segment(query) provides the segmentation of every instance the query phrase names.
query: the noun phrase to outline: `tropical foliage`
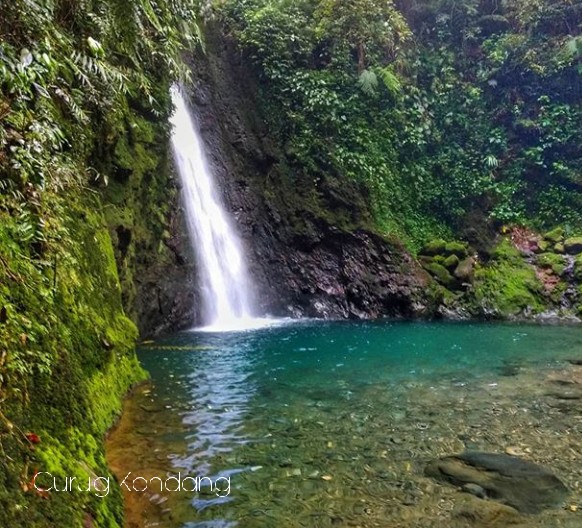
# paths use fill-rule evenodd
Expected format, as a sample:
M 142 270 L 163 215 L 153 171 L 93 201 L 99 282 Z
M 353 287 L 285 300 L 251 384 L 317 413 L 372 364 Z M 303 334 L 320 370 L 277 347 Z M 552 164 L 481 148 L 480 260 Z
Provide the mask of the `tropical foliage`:
M 120 145 L 135 144 L 133 162 L 137 167 L 147 154 L 140 155 L 139 137 L 147 136 L 150 144 L 166 140 L 170 82 L 188 75 L 180 53 L 196 40 L 195 6 L 187 0 L 13 0 L 0 3 L 0 36 L 0 526 L 45 526 L 48 518 L 54 526 L 81 526 L 89 514 L 98 526 L 115 526 L 121 523 L 120 494 L 99 503 L 83 496 L 67 501 L 56 497 L 36 496 L 31 481 L 36 466 L 50 467 L 53 472 L 81 477 L 88 472 L 107 472 L 99 439 L 111 422 L 126 389 L 143 375 L 134 356 L 135 326 L 124 314 L 112 242 L 102 209 L 112 178 L 127 178 L 127 171 L 118 165 Z
M 214 3 L 214 10 L 250 57 L 263 84 L 262 100 L 274 131 L 286 146 L 288 155 L 298 169 L 363 180 L 372 191 L 372 203 L 379 227 L 401 235 L 415 247 L 427 237 L 464 227 L 470 213 L 479 210 L 492 220 L 546 226 L 566 221 L 573 226 L 582 226 L 581 157 L 577 138 L 582 125 L 580 31 L 582 9 L 577 3 L 542 0 L 518 2 L 430 0 L 403 2 L 360 0 L 341 2 L 333 0 L 228 0 Z

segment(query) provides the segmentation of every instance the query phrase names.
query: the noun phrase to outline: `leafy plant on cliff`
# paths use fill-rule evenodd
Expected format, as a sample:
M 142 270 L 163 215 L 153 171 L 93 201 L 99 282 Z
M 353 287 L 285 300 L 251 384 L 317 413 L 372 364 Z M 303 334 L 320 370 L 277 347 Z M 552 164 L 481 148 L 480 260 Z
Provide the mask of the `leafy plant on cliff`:
M 260 78 L 264 81 L 262 99 L 273 130 L 286 145 L 289 157 L 299 170 L 336 177 L 355 178 L 367 184 L 378 228 L 399 234 L 415 248 L 423 239 L 463 227 L 472 212 L 478 209 L 495 221 L 524 223 L 541 227 L 566 220 L 574 226 L 582 226 L 581 203 L 581 160 L 576 138 L 582 124 L 580 77 L 579 31 L 582 11 L 577 4 L 542 0 L 506 3 L 442 0 L 395 2 L 312 0 L 290 2 L 283 0 L 228 0 L 215 3 L 215 10 L 253 62 Z
M 107 472 L 101 448 L 93 439 L 102 436 L 119 409 L 121 397 L 128 387 L 143 376 L 134 355 L 135 325 L 125 316 L 110 235 L 102 211 L 103 189 L 108 180 L 127 168 L 102 164 L 124 137 L 137 135 L 130 123 L 166 118 L 170 111 L 169 84 L 189 74 L 180 54 L 197 39 L 196 6 L 188 0 L 36 0 L 16 0 L 1 3 L 0 27 L 0 526 L 47 526 L 47 518 L 56 526 L 81 526 L 90 514 L 99 526 L 121 525 L 120 495 L 99 502 L 88 497 L 35 496 L 30 483 L 36 464 L 49 464 L 63 474 L 80 475 L 80 463 L 90 462 L 92 471 Z M 163 142 L 168 128 L 157 125 L 150 141 Z M 112 170 L 101 175 L 98 169 Z

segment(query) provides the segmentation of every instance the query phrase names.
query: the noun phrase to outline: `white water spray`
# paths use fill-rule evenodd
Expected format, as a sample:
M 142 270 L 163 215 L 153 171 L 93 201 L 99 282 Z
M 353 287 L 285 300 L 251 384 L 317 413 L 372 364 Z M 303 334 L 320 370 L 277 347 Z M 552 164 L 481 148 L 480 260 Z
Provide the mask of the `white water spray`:
M 171 120 L 173 127 L 172 143 L 176 162 L 183 188 L 183 198 L 186 211 L 187 222 L 194 251 L 197 257 L 202 294 L 204 323 L 208 330 L 220 331 L 241 330 L 264 325 L 253 317 L 252 285 L 246 267 L 240 240 L 227 215 L 215 186 L 210 169 L 204 155 L 202 143 L 183 96 L 178 87 L 173 87 L 171 91 L 175 112 Z

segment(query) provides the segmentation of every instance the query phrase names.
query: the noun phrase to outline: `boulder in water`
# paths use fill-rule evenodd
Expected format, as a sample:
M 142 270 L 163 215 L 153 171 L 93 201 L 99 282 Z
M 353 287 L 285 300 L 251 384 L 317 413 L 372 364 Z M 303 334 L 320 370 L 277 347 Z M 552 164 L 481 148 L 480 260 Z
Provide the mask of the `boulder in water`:
M 534 463 L 510 455 L 481 452 L 467 452 L 462 454 L 446 457 L 432 461 L 426 466 L 426 474 L 438 480 L 444 481 L 466 488 L 468 484 L 473 489 L 483 489 L 486 497 L 513 507 L 523 513 L 538 513 L 545 509 L 557 506 L 564 500 L 568 492 L 566 486 L 550 471 Z

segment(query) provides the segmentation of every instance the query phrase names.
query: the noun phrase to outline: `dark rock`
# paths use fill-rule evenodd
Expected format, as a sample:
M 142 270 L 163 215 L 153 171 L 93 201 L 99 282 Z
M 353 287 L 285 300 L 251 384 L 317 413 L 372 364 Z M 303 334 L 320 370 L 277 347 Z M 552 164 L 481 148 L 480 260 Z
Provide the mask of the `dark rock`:
M 256 78 L 249 74 L 249 66 L 232 39 L 225 38 L 219 27 L 209 24 L 205 31 L 207 53 L 200 52 L 193 60 L 194 83 L 190 96 L 193 113 L 201 126 L 208 159 L 228 209 L 236 212 L 237 228 L 243 240 L 249 268 L 258 288 L 257 298 L 261 300 L 260 311 L 276 316 L 341 318 L 412 317 L 431 314 L 433 300 L 430 296 L 430 277 L 400 243 L 373 231 L 366 188 L 362 185 L 315 169 L 309 173 L 297 168 L 294 151 L 286 151 L 274 142 L 265 125 L 256 96 L 259 89 Z
M 428 464 L 426 468 L 426 474 L 436 479 L 448 482 L 458 486 L 474 485 L 483 489 L 489 498 L 511 506 L 524 513 L 538 513 L 545 509 L 557 506 L 564 500 L 568 492 L 564 484 L 550 471 L 538 465 L 510 455 L 481 452 L 467 452 L 462 454 L 435 460 Z
M 572 237 L 565 240 L 564 246 L 566 253 L 573 255 L 577 255 L 582 253 L 582 236 L 577 237 Z

